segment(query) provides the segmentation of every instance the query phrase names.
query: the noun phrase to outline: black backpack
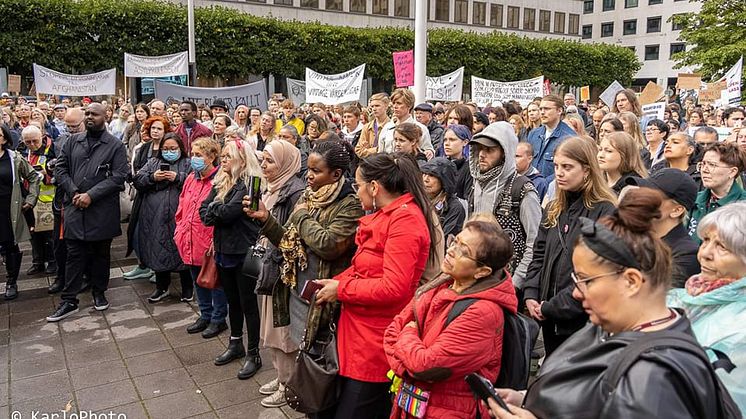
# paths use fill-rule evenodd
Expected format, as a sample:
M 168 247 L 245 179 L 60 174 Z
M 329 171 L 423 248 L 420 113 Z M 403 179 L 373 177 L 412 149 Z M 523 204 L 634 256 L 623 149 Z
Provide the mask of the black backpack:
M 623 350 L 615 364 L 609 367 L 604 376 L 602 383 L 602 390 L 608 394 L 614 391 L 621 380 L 633 364 L 639 359 L 642 354 L 658 348 L 674 348 L 694 355 L 707 365 L 716 389 L 716 396 L 718 400 L 718 419 L 742 419 L 742 413 L 723 384 L 715 373 L 716 369 L 722 368 L 729 373 L 735 366 L 725 354 L 720 351 L 708 348 L 716 354 L 718 360 L 712 363 L 701 346 L 689 335 L 681 332 L 671 331 L 661 331 L 653 333 L 648 333 L 643 337 L 633 342 Z
M 534 320 L 520 313 L 516 314 L 503 309 L 504 321 L 503 339 L 500 371 L 495 384 L 499 388 L 509 388 L 517 390 L 523 390 L 527 389 L 531 365 L 531 353 L 539 333 L 539 324 Z M 479 299 L 469 298 L 456 301 L 449 312 L 444 327 L 448 325 Z

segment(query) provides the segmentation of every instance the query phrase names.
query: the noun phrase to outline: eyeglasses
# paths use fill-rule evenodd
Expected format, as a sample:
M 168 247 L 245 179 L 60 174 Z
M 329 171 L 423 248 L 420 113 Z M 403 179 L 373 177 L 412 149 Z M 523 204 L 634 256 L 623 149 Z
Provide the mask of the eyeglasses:
M 362 184 L 359 184 L 355 182 L 351 184 L 352 188 L 355 193 L 359 193 L 358 192 L 362 186 Z M 367 184 L 369 182 L 363 182 L 363 184 Z
M 645 131 L 645 133 L 648 133 L 659 132 L 661 131 L 657 128 L 647 128 Z
M 447 240 L 447 251 L 453 251 L 454 256 L 457 258 L 463 258 L 471 260 L 475 262 L 479 266 L 484 266 L 484 263 L 469 255 L 469 251 L 467 247 L 460 243 L 454 235 L 450 235 Z
M 596 279 L 609 276 L 621 274 L 625 269 L 624 268 L 611 272 L 601 274 L 581 279 L 578 276 L 575 272 L 571 272 L 570 276 L 573 281 L 576 288 L 583 294 L 587 291 L 587 287 L 589 283 Z
M 702 161 L 698 163 L 697 164 L 697 170 L 701 172 L 703 169 L 707 169 L 708 172 L 715 170 L 717 168 L 727 168 L 727 169 L 731 168 L 731 166 L 723 165 L 719 165 L 714 162 L 708 161 Z

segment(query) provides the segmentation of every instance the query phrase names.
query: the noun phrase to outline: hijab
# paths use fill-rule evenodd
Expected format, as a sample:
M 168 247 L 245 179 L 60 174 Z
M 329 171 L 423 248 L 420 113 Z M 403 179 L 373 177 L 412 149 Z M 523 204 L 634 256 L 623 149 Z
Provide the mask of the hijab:
M 284 140 L 275 140 L 265 146 L 264 150 L 272 157 L 279 169 L 276 177 L 273 181 L 268 179 L 268 187 L 263 196 L 264 203 L 267 209 L 271 210 L 279 198 L 279 193 L 283 186 L 300 171 L 301 165 L 301 159 L 300 152 L 297 147 Z

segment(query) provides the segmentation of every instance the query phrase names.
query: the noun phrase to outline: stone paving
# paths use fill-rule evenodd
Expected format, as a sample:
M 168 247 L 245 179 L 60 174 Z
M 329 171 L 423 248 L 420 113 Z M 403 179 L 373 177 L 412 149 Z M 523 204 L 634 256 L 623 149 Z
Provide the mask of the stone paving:
M 80 312 L 58 323 L 47 323 L 45 319 L 59 303 L 59 296 L 48 296 L 46 289 L 51 278 L 41 277 L 28 278 L 23 274 L 29 265 L 29 257 L 25 258 L 19 285 L 20 297 L 12 302 L 0 301 L 0 418 L 24 419 L 33 417 L 48 418 L 85 418 L 79 411 L 108 414 L 100 417 L 127 419 L 150 418 L 293 418 L 304 417 L 286 406 L 280 409 L 265 409 L 260 404 L 259 386 L 274 378 L 270 359 L 265 355 L 263 369 L 252 379 L 242 381 L 234 377 L 241 366 L 238 361 L 219 367 L 213 365 L 213 358 L 222 352 L 227 345 L 228 331 L 211 340 L 185 333 L 185 328 L 197 318 L 197 303 L 179 303 L 179 280 L 174 275 L 171 298 L 157 304 L 149 304 L 146 299 L 155 287 L 146 280 L 124 281 L 121 273 L 132 268 L 135 260 L 123 258 L 123 238 L 114 243 L 112 254 L 112 277 L 107 295 L 112 307 L 103 312 L 94 311 L 90 294 L 81 295 Z M 24 254 L 31 254 L 26 243 Z

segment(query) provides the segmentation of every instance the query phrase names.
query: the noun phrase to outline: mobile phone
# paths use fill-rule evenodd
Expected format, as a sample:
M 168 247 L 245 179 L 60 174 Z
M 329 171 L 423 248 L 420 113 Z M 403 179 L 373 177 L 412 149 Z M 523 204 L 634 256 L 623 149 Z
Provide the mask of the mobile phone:
M 322 285 L 314 281 L 309 280 L 305 284 L 301 292 L 301 298 L 310 303 L 313 296 L 317 291 L 323 288 Z
M 159 167 L 159 170 L 162 171 L 170 171 L 170 165 L 166 163 L 161 163 Z
M 468 374 L 465 379 L 471 390 L 477 397 L 487 403 L 488 398 L 491 398 L 495 400 L 501 408 L 509 412 L 511 412 L 507 405 L 500 396 L 498 396 L 492 384 L 487 379 L 476 373 Z
M 249 208 L 254 211 L 257 211 L 259 208 L 259 201 L 261 198 L 261 178 L 257 176 L 250 176 L 249 181 L 247 187 L 247 194 L 250 200 Z

